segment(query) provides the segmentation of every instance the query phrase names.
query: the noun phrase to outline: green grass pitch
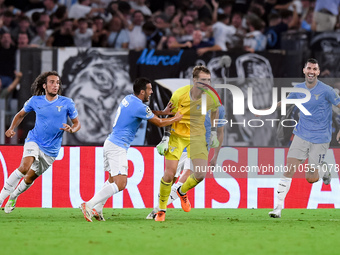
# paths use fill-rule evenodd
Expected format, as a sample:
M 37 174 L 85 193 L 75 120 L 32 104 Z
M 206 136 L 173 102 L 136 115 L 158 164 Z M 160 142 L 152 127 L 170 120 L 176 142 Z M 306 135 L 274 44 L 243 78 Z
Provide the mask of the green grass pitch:
M 57 208 L 50 209 L 38 208 L 17 208 L 9 215 L 0 210 L 0 234 L 1 254 L 46 255 L 56 254 L 60 255 L 89 254 L 93 255 L 116 254 L 122 255 L 127 254 L 189 254 L 268 254 L 272 255 L 283 254 L 339 254 L 340 226 L 340 210 L 334 209 L 319 209 L 315 210 L 299 209 L 287 209 L 282 211 L 282 219 L 273 219 L 268 217 L 269 209 L 193 209 L 188 214 L 179 209 L 168 209 L 165 223 L 144 219 L 151 209 L 104 209 L 105 222 L 99 222 L 94 219 L 93 223 L 86 222 L 80 210 Z

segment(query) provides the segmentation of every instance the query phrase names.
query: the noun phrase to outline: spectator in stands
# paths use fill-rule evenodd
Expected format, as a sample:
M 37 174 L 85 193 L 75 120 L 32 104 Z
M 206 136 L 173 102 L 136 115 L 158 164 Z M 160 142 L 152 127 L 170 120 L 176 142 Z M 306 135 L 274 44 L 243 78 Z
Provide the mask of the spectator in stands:
M 0 78 L 0 99 L 8 98 L 11 92 L 16 88 L 20 81 L 22 76 L 22 73 L 20 72 L 15 72 L 15 78 L 11 84 L 7 87 L 6 88 L 2 88 L 2 82 Z
M 35 37 L 30 41 L 30 44 L 36 45 L 40 47 L 45 47 L 46 45 L 47 40 L 50 35 L 51 35 L 52 31 L 53 30 L 47 30 L 45 23 L 45 22 L 42 21 L 38 21 L 36 25 L 36 33 L 37 33 Z
M 53 33 L 53 31 L 54 30 L 50 29 L 50 25 L 51 19 L 49 15 L 47 13 L 43 12 L 41 13 L 40 14 L 39 21 L 41 21 L 45 23 L 45 26 L 47 30 L 51 30 Z
M 29 44 L 29 39 L 28 34 L 24 32 L 20 32 L 18 35 L 17 45 L 17 49 L 22 49 L 27 48 L 38 47 L 38 45 L 33 44 Z M 18 54 L 20 54 L 19 52 Z M 18 59 L 20 59 L 19 57 Z
M 172 20 L 176 13 L 176 7 L 174 3 L 172 2 L 165 2 L 164 7 L 164 9 L 163 13 L 167 19 L 168 23 L 169 22 Z
M 6 88 L 12 83 L 14 79 L 15 61 L 16 52 L 16 48 L 13 42 L 12 41 L 11 36 L 9 32 L 4 32 L 0 37 L 0 78 L 2 81 L 2 88 Z
M 74 46 L 73 31 L 73 19 L 66 19 L 62 21 L 60 29 L 54 31 L 48 39 L 46 45 L 52 47 L 69 47 Z
M 92 28 L 93 27 L 89 28 L 88 22 L 85 18 L 81 18 L 77 20 L 78 27 L 74 32 L 74 42 L 76 47 L 83 47 L 88 48 L 92 47 L 92 40 L 93 32 Z
M 91 2 L 91 0 L 78 0 L 78 2 L 77 3 L 72 5 L 70 9 L 69 8 L 68 17 L 71 18 L 76 19 L 83 18 L 88 17 L 86 18 L 91 18 L 94 14 L 103 13 L 105 12 L 104 8 L 94 8 L 90 6 Z
M 141 50 L 145 48 L 146 46 L 146 40 L 147 42 L 146 36 L 143 31 L 142 28 L 143 23 L 144 25 L 144 16 L 142 12 L 140 11 L 135 11 L 132 16 L 132 23 L 129 28 L 129 39 L 130 37 L 129 49 L 134 50 Z
M 33 13 L 37 12 L 41 13 L 44 12 L 48 14 L 48 15 L 52 15 L 58 8 L 59 7 L 58 2 L 58 0 L 43 0 L 43 2 L 44 8 L 42 8 L 32 9 L 26 12 L 25 13 L 26 16 L 30 18 L 33 14 Z
M 243 42 L 244 50 L 251 52 L 263 51 L 266 49 L 266 45 L 267 41 L 266 37 L 262 32 L 262 31 L 264 27 L 264 23 L 260 18 L 253 14 L 253 15 L 248 14 L 246 18 L 249 31 L 245 36 Z
M 213 35 L 215 39 L 215 43 L 214 48 L 208 49 L 211 51 L 226 51 L 228 50 L 227 45 L 227 43 L 231 43 L 230 38 L 231 40 L 232 36 L 236 33 L 236 31 L 235 27 L 228 25 L 229 21 L 229 16 L 226 14 L 222 14 L 218 15 L 218 20 L 212 27 L 213 31 Z
M 265 33 L 267 37 L 267 49 L 281 49 L 281 33 L 284 32 L 288 31 L 288 29 L 295 27 L 297 27 L 299 19 L 299 18 L 297 13 L 295 9 L 292 15 L 291 12 L 287 10 L 283 10 L 282 12 L 281 10 L 281 15 L 275 12 L 271 13 L 268 17 L 269 26 L 265 31 Z M 287 13 L 288 15 L 284 14 Z M 283 17 L 280 16 L 282 15 Z
M 157 50 L 173 50 L 180 49 L 181 46 L 177 47 L 178 43 L 175 36 L 171 35 L 167 36 L 163 36 L 160 41 L 157 47 Z
M 195 21 L 199 19 L 198 9 L 192 6 L 188 8 L 185 11 L 185 16 L 189 16 L 192 17 L 192 20 Z M 207 17 L 208 19 L 210 18 L 208 17 Z
M 189 21 L 184 25 L 182 35 L 176 40 L 180 43 L 185 43 L 186 41 L 190 41 L 194 38 L 192 38 L 193 31 L 194 31 L 196 27 L 195 27 L 196 25 L 194 21 Z
M 192 2 L 192 6 L 198 10 L 198 19 L 200 20 L 206 18 L 212 20 L 212 10 L 211 10 L 206 2 L 206 0 L 193 0 Z
M 130 0 L 129 3 L 131 7 L 134 11 L 138 10 L 142 12 L 145 16 L 151 16 L 152 14 L 151 10 L 145 5 L 146 0 Z
M 110 22 L 109 27 L 109 33 L 107 42 L 107 46 L 111 48 L 120 49 L 128 49 L 129 43 L 129 37 L 128 30 L 124 28 L 123 22 L 120 17 L 117 16 L 113 16 Z
M 314 10 L 313 8 L 310 8 L 307 13 L 303 16 L 302 15 L 300 23 L 301 25 L 300 29 L 303 31 L 312 31 L 312 26 Z
M 17 25 L 15 21 L 14 20 L 14 16 L 12 12 L 13 11 L 6 10 L 3 15 L 2 22 L 3 22 L 2 26 L 2 30 L 8 32 L 9 32 L 14 29 Z
M 161 40 L 161 39 L 164 35 L 161 30 L 160 30 L 154 25 L 152 21 L 148 21 L 143 24 L 142 29 L 145 34 L 147 38 L 147 42 L 146 47 L 149 49 L 156 49 Z
M 170 24 L 167 19 L 167 18 L 164 14 L 160 14 L 154 17 L 154 23 L 157 28 L 162 31 L 163 34 L 167 35 L 171 34 Z
M 19 33 L 25 33 L 28 35 L 29 39 L 29 40 L 33 38 L 35 35 L 35 34 L 30 26 L 30 21 L 28 17 L 26 16 L 20 16 L 18 19 L 18 26 L 15 28 L 11 30 L 11 35 L 13 40 L 16 42 L 18 41 L 18 37 Z
M 318 32 L 333 31 L 337 22 L 337 18 L 339 14 L 340 0 L 316 0 L 315 6 L 315 10 L 312 27 L 312 30 Z
M 105 23 L 104 19 L 100 16 L 97 16 L 93 18 L 93 26 L 92 28 L 94 33 L 92 39 L 92 47 L 105 47 L 107 43 L 108 32 L 106 28 L 105 27 Z

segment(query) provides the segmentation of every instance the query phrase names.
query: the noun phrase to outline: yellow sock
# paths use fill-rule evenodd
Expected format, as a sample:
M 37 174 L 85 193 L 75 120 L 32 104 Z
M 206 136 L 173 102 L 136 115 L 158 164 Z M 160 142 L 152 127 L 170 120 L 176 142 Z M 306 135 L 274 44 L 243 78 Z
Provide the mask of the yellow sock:
M 195 178 L 194 174 L 191 174 L 184 183 L 181 187 L 180 189 L 181 193 L 185 194 L 186 193 L 191 189 L 195 187 L 200 181 L 199 181 Z
M 166 210 L 167 208 L 167 204 L 169 196 L 171 192 L 172 181 L 168 183 L 163 180 L 163 178 L 162 177 L 160 184 L 159 201 L 159 209 L 162 210 Z

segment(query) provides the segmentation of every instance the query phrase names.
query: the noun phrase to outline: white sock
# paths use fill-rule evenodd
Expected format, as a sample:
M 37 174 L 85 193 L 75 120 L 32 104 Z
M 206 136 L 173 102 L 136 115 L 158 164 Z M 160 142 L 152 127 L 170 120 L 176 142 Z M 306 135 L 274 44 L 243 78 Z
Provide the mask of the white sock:
M 277 192 L 278 203 L 277 206 L 280 210 L 281 209 L 283 208 L 283 204 L 286 196 L 290 188 L 292 180 L 292 178 L 282 177 L 279 182 Z
M 34 182 L 30 184 L 26 184 L 25 180 L 22 180 L 20 183 L 10 196 L 10 198 L 8 198 L 12 200 L 16 199 L 16 198 L 30 187 L 32 186 Z
M 183 185 L 183 183 L 176 182 L 178 183 L 173 184 L 170 195 L 169 196 L 167 205 L 171 204 L 174 201 L 178 198 L 177 191 L 177 189 Z
M 101 213 L 105 204 L 107 200 L 108 199 L 104 200 L 100 202 L 93 207 L 98 213 Z M 110 185 L 110 183 L 108 180 L 103 184 L 102 189 L 108 185 Z
M 0 193 L 0 206 L 7 197 L 11 194 L 18 184 L 20 180 L 24 175 L 17 169 L 16 170 L 12 172 L 12 174 L 8 177 L 2 190 Z
M 87 202 L 86 203 L 88 207 L 92 209 L 94 206 L 101 202 L 105 201 L 116 193 L 120 192 L 119 191 L 118 187 L 115 183 L 111 183 L 108 185 L 103 186 L 101 190 L 97 193 Z

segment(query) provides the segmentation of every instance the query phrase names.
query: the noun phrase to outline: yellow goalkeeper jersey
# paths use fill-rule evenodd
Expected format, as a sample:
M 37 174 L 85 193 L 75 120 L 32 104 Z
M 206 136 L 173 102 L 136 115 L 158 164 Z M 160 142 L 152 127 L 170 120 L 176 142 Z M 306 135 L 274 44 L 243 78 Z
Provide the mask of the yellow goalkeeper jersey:
M 172 102 L 174 107 L 173 112 L 179 111 L 183 114 L 183 118 L 178 122 L 173 123 L 172 126 L 171 131 L 175 133 L 180 136 L 188 138 L 191 136 L 196 136 L 205 135 L 206 129 L 205 131 L 204 123 L 206 115 L 202 115 L 202 99 L 197 100 L 193 101 L 190 96 L 190 91 L 193 85 L 188 85 L 183 87 L 176 90 L 173 94 L 170 100 Z M 207 93 L 206 108 L 207 111 L 211 110 L 215 111 L 220 105 L 219 99 L 210 89 Z

